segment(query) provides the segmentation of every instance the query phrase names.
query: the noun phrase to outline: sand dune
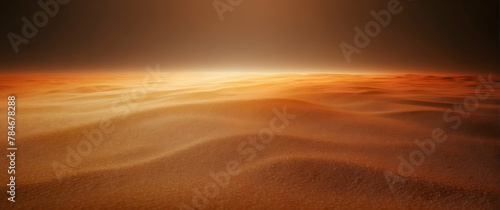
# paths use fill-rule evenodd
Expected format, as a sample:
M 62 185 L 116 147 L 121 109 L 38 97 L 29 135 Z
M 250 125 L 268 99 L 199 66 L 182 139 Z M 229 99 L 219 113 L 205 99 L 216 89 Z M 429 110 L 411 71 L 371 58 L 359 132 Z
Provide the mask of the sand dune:
M 263 209 L 495 209 L 499 207 L 500 192 L 499 179 L 500 86 L 492 82 L 481 82 L 476 76 L 462 75 L 455 76 L 407 75 L 390 76 L 310 74 L 253 75 L 214 73 L 176 73 L 151 76 L 146 73 L 120 75 L 98 74 L 76 75 L 4 75 L 0 89 L 4 96 L 13 94 L 17 97 L 16 131 L 18 139 L 17 199 L 15 204 L 2 200 L 0 209 Z M 411 175 L 400 173 L 400 157 L 408 159 L 415 150 L 425 154 L 421 164 L 415 165 Z M 442 129 L 447 138 L 444 142 L 434 143 L 434 152 L 426 153 L 414 142 L 432 138 L 435 128 Z M 477 98 L 477 106 L 470 100 L 464 106 L 464 100 Z M 3 120 L 0 124 L 5 134 L 7 124 Z M 1 180 L 8 180 L 7 173 L 0 173 Z M 388 178 L 401 181 L 391 184 Z M 145 84 L 147 76 L 153 82 Z M 0 146 L 7 147 L 6 141 Z

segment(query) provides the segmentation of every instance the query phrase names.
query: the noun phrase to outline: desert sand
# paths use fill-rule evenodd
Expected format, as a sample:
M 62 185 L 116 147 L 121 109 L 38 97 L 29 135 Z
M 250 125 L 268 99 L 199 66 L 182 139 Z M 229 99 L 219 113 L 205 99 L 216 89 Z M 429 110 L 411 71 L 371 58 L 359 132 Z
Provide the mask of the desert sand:
M 16 95 L 17 181 L 16 203 L 8 202 L 5 195 L 0 203 L 0 209 L 409 209 L 498 209 L 500 196 L 499 139 L 500 86 L 479 80 L 477 75 L 434 76 L 430 75 L 377 75 L 178 73 L 164 74 L 143 72 L 124 74 L 107 74 L 1 75 L 1 96 Z M 8 183 L 7 160 L 4 156 L 1 161 L 0 181 Z M 408 161 L 412 169 L 400 170 L 401 157 Z M 439 143 L 432 139 L 436 129 L 441 131 Z M 6 120 L 1 120 L 0 127 L 3 135 L 7 130 Z M 423 159 L 414 159 L 411 166 L 411 154 L 423 154 Z M 2 116 L 6 116 L 6 103 L 1 103 Z M 416 142 L 428 140 L 423 150 Z M 7 148 L 7 142 L 1 141 L 0 148 Z M 499 75 L 493 75 L 494 82 Z

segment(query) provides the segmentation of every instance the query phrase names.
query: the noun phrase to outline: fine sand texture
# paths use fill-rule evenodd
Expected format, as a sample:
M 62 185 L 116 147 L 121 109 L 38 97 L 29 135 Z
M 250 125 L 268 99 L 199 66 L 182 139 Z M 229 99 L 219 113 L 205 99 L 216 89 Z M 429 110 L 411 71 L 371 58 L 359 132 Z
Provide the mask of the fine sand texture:
M 0 141 L 3 157 L 0 161 L 3 194 L 0 209 L 498 209 L 500 200 L 499 133 L 500 86 L 496 83 L 499 75 L 445 75 L 364 75 L 296 74 L 182 73 L 144 72 L 140 73 L 114 74 L 66 74 L 38 75 L 34 74 L 2 75 L 0 88 L 2 95 L 1 116 L 7 116 L 7 96 L 16 95 L 16 203 L 8 202 L 6 193 L 8 180 L 7 141 Z M 1 133 L 7 137 L 7 119 L 0 122 Z

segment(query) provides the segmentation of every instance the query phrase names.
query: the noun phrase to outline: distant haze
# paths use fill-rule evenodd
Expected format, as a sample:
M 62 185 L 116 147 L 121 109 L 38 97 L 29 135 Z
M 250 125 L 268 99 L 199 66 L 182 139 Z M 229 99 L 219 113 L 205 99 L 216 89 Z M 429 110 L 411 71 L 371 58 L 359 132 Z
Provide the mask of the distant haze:
M 78 1 L 74 0 L 65 5 L 60 5 L 59 12 L 26 44 L 19 45 L 19 53 L 15 53 L 7 36 L 10 31 L 21 36 L 22 16 L 32 19 L 34 13 L 41 10 L 36 1 L 1 1 L 0 6 L 0 70 L 5 71 L 118 71 L 141 70 L 146 66 L 159 64 L 166 70 L 192 70 L 199 71 L 210 70 L 233 71 L 277 71 L 351 73 L 403 72 L 408 73 L 432 72 L 453 73 L 476 73 L 495 72 L 498 66 L 498 0 L 467 0 L 445 1 L 421 0 L 401 0 L 402 12 L 393 16 L 389 25 L 382 28 L 379 35 L 371 39 L 371 43 L 358 54 L 353 54 L 351 64 L 347 62 L 339 46 L 342 41 L 354 45 L 355 27 L 364 28 L 366 23 L 374 20 L 369 11 L 387 9 L 388 0 L 366 0 L 360 1 L 328 0 L 245 0 L 231 11 L 224 13 L 224 21 L 220 20 L 211 0 L 149 0 L 145 1 L 123 0 L 92 0 Z

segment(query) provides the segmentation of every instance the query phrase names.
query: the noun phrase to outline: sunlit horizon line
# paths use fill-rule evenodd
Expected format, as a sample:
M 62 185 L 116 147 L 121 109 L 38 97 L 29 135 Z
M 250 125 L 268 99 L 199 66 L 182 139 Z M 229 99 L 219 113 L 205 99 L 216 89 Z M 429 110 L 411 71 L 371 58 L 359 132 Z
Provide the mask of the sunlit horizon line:
M 228 76 L 261 75 L 269 76 L 272 75 L 316 75 L 320 74 L 325 75 L 360 75 L 364 76 L 403 75 L 430 75 L 441 76 L 464 75 L 476 75 L 478 74 L 464 72 L 428 71 L 421 71 L 406 69 L 397 72 L 397 71 L 373 69 L 352 69 L 348 70 L 318 69 L 309 69 L 303 68 L 299 69 L 263 68 L 248 68 L 244 69 L 240 68 L 226 68 L 222 69 L 208 68 L 184 69 L 174 69 L 169 67 L 162 69 L 160 65 L 158 74 L 186 74 L 209 75 L 230 75 Z M 27 70 L 29 71 L 8 72 L 0 71 L 0 75 L 62 75 L 66 74 L 71 75 L 114 75 L 121 74 L 125 75 L 147 73 L 146 67 L 142 69 L 138 68 L 131 69 L 119 68 L 115 68 L 111 69 L 98 69 L 70 71 L 54 70 L 43 71 Z

